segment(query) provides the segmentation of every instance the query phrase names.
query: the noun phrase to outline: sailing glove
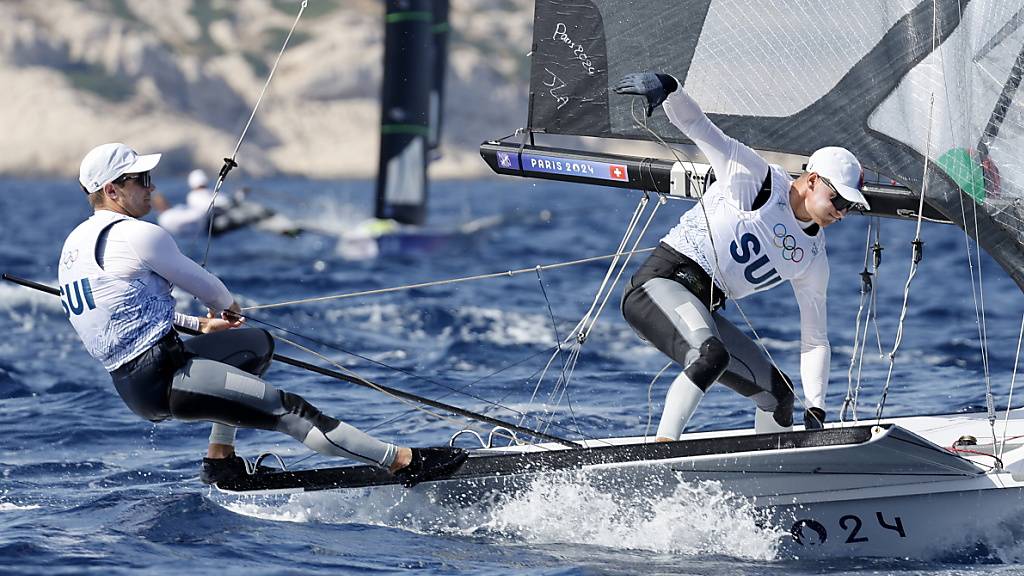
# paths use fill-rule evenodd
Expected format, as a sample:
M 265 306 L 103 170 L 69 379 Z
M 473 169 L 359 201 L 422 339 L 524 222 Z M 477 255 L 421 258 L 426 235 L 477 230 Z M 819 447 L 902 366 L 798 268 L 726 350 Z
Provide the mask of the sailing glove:
M 665 74 L 649 72 L 627 74 L 614 86 L 614 91 L 619 94 L 627 94 L 644 96 L 648 102 L 647 117 L 651 116 L 655 108 L 662 104 L 669 94 L 678 89 L 678 83 L 674 77 Z

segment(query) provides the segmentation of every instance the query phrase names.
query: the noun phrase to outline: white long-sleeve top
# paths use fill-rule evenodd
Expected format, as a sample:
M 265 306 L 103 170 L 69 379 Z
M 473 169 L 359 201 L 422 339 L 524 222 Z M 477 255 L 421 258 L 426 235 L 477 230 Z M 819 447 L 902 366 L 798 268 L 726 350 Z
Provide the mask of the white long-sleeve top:
M 830 347 L 828 339 L 826 298 L 829 272 L 823 229 L 797 220 L 790 204 L 790 188 L 793 181 L 783 168 L 770 164 L 752 149 L 728 136 L 712 123 L 695 101 L 680 88 L 666 98 L 664 109 L 670 121 L 699 147 L 713 168 L 717 178 L 699 203 L 682 215 L 679 223 L 661 240 L 702 266 L 729 298 L 740 299 L 752 293 L 768 289 L 788 280 L 793 288 L 799 308 L 801 333 L 801 379 L 807 405 L 823 408 L 830 367 Z M 755 211 L 751 208 L 770 170 L 772 188 L 769 200 Z
M 156 225 L 107 210 L 99 210 L 69 234 L 62 250 L 58 273 L 64 310 L 86 348 L 110 372 L 142 353 L 169 331 L 174 322 L 197 329 L 198 319 L 174 313 L 175 300 L 171 294 L 172 285 L 176 285 L 195 296 L 208 307 L 215 310 L 225 310 L 235 301 L 221 281 L 181 253 L 170 234 Z M 101 237 L 104 230 L 108 230 L 102 242 Z

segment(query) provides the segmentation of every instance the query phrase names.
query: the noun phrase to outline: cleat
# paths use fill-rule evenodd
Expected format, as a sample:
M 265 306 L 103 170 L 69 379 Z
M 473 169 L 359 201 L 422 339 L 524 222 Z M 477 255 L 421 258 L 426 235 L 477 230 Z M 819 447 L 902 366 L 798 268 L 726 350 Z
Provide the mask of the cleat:
M 411 487 L 421 482 L 447 478 L 456 472 L 468 458 L 468 454 L 463 448 L 433 447 L 431 448 L 412 448 L 412 459 L 409 465 L 395 472 L 394 476 L 403 482 L 404 486 Z

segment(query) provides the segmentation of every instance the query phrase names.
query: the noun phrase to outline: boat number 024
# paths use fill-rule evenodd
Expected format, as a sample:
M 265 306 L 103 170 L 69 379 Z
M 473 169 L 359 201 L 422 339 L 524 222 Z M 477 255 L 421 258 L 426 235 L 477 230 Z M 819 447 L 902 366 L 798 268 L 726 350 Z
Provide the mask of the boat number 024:
M 791 526 L 791 535 L 797 543 L 807 546 L 818 546 L 824 544 L 828 538 L 828 531 L 823 524 L 813 519 L 799 519 Z M 838 527 L 846 536 L 845 543 L 852 544 L 867 542 L 871 539 L 861 530 L 865 527 L 865 523 L 858 515 L 848 514 L 841 517 L 838 521 Z M 890 532 L 882 533 L 891 536 L 896 533 L 901 538 L 906 538 L 906 533 L 900 516 L 894 516 L 892 522 L 888 521 L 881 512 L 876 512 L 875 516 L 878 526 Z

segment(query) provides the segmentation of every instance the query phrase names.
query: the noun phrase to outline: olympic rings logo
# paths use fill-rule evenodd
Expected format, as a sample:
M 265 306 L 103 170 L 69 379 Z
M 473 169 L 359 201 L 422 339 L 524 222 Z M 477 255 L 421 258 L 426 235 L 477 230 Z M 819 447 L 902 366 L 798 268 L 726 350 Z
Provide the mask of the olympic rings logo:
M 785 225 L 780 222 L 773 227 L 773 232 L 775 236 L 773 243 L 776 247 L 782 249 L 782 255 L 783 259 L 792 261 L 795 263 L 802 261 L 804 254 L 803 248 L 797 247 L 797 240 L 793 235 L 789 234 Z

